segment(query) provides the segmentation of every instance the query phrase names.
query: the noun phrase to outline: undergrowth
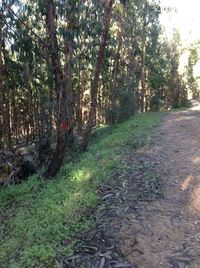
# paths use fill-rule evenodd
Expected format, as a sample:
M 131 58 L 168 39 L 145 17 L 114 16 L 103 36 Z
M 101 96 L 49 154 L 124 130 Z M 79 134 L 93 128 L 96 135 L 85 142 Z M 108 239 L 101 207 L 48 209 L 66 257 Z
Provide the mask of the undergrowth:
M 92 219 L 91 215 L 92 211 L 98 205 L 98 195 L 97 190 L 100 185 L 112 178 L 111 174 L 120 167 L 123 155 L 146 142 L 147 138 L 156 130 L 155 126 L 159 125 L 161 113 L 148 113 L 137 115 L 123 123 L 104 130 L 97 130 L 94 138 L 87 152 L 79 155 L 73 162 L 63 165 L 56 179 L 45 182 L 38 174 L 31 177 L 25 182 L 19 185 L 15 185 L 0 189 L 0 267 L 13 268 L 50 267 L 58 267 L 59 259 L 62 255 L 70 253 L 77 238 L 83 232 L 92 225 Z

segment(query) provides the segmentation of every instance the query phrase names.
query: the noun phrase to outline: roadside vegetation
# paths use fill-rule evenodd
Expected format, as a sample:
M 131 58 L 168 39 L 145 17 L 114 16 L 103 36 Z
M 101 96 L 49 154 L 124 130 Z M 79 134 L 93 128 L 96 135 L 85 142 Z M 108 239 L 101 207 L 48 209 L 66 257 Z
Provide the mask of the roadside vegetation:
M 98 204 L 98 188 L 103 182 L 111 180 L 113 172 L 120 168 L 123 155 L 139 146 L 142 146 L 157 128 L 159 124 L 162 113 L 148 113 L 144 114 L 139 114 L 120 124 L 115 126 L 97 130 L 88 151 L 77 156 L 75 160 L 63 166 L 55 180 L 43 181 L 38 174 L 31 177 L 26 181 L 18 185 L 9 186 L 0 190 L 1 243 L 0 248 L 0 267 L 51 267 L 56 264 L 56 258 L 69 253 L 73 250 L 73 245 L 82 232 L 88 229 L 92 224 L 92 212 Z

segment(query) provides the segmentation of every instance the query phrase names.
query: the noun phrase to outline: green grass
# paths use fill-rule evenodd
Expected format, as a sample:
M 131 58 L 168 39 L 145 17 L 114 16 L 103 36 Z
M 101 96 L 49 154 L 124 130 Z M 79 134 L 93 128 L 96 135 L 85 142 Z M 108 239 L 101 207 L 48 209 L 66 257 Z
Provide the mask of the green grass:
M 76 160 L 63 166 L 56 179 L 45 182 L 37 175 L 32 176 L 24 183 L 6 188 L 0 189 L 0 267 L 13 268 L 50 267 L 56 267 L 56 259 L 63 255 L 71 252 L 77 236 L 86 230 L 92 223 L 91 211 L 98 205 L 98 197 L 97 190 L 100 185 L 112 178 L 111 174 L 120 167 L 123 156 L 134 148 L 143 144 L 160 123 L 161 113 L 149 113 L 138 115 L 130 119 L 125 122 L 100 132 L 95 137 L 89 148 L 88 152 L 79 155 Z

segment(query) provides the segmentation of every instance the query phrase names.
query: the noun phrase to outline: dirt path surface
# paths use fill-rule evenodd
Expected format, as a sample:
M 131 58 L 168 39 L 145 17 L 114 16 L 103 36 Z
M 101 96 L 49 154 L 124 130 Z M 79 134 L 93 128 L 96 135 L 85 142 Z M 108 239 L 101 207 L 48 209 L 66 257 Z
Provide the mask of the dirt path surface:
M 99 189 L 99 193 L 102 201 L 94 216 L 96 224 L 95 228 L 82 237 L 75 247 L 75 254 L 63 259 L 61 267 L 70 268 L 82 267 L 87 268 L 189 268 L 200 268 L 200 103 L 193 100 L 193 107 L 187 110 L 170 113 L 164 117 L 158 132 L 143 146 L 139 144 L 133 144 L 133 151 L 128 155 L 124 155 L 121 166 L 118 173 L 113 175 L 113 180 Z
M 200 104 L 194 101 L 192 108 L 185 111 L 171 113 L 164 118 L 161 127 L 160 133 L 156 135 L 156 140 L 151 144 L 150 148 L 147 147 L 140 152 L 140 157 L 146 159 L 156 176 L 160 177 L 163 190 L 163 198 L 159 198 L 152 201 L 146 200 L 141 198 L 134 210 L 127 215 L 128 221 L 122 225 L 120 231 L 122 242 L 121 248 L 124 254 L 133 266 L 141 268 L 200 268 Z M 133 172 L 132 177 L 134 184 L 134 178 L 138 175 Z

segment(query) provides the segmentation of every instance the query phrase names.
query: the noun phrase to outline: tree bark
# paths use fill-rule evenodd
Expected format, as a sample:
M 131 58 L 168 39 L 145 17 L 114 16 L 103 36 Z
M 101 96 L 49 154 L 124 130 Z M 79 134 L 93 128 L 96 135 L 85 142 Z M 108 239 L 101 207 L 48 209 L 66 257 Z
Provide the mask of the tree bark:
M 1 56 L 2 74 L 2 80 L 1 85 L 2 89 L 1 90 L 3 105 L 4 107 L 2 108 L 3 122 L 3 132 L 4 146 L 5 144 L 7 148 L 11 149 L 11 141 L 12 143 L 11 134 L 11 127 L 10 108 L 10 88 L 7 86 L 6 81 L 8 81 L 8 72 L 7 68 L 8 64 L 8 54 L 6 50 L 4 35 L 2 31 L 1 38 Z
M 89 143 L 91 137 L 92 129 L 95 125 L 96 123 L 96 119 L 97 99 L 98 88 L 99 82 L 99 78 L 102 67 L 105 50 L 108 38 L 108 35 L 110 24 L 112 9 L 114 1 L 112 0 L 105 0 L 104 3 L 104 9 L 103 28 L 101 37 L 101 41 L 99 49 L 95 68 L 94 77 L 94 78 L 91 84 L 91 101 L 89 117 L 85 131 L 83 137 L 82 148 L 84 152 L 86 150 Z
M 131 110 L 131 115 L 134 115 L 136 110 L 135 104 L 136 105 L 135 101 L 135 97 L 136 79 L 136 59 L 135 52 L 136 42 L 136 38 L 133 34 L 132 39 L 132 44 L 129 55 L 130 55 L 130 61 L 129 65 L 130 75 L 129 73 L 130 79 L 130 86 L 129 88 L 132 105 Z
M 0 21 L 0 149 L 2 149 L 4 145 L 3 136 L 3 79 L 4 81 L 3 74 L 3 57 L 2 53 L 3 43 L 3 35 L 2 30 L 3 24 L 1 20 Z M 0 10 L 0 14 L 2 17 L 2 13 Z
M 116 94 L 117 82 L 117 78 L 119 71 L 120 53 L 122 45 L 122 31 L 123 30 L 119 29 L 118 36 L 118 42 L 117 51 L 115 55 L 114 61 L 113 72 L 112 93 L 111 91 L 111 122 L 109 123 L 114 124 L 116 122 L 117 118 L 115 110 L 116 108 Z
M 72 34 L 74 30 L 74 24 L 75 26 L 73 10 L 74 12 L 76 5 L 76 4 L 74 0 L 72 0 L 68 2 L 69 7 L 70 5 L 71 14 L 67 19 L 66 17 L 67 26 L 68 24 L 67 30 L 69 33 L 67 37 L 65 39 L 65 47 L 64 52 L 65 56 L 64 75 L 64 80 L 66 85 L 68 100 L 67 98 L 68 103 L 67 103 L 69 119 L 68 140 L 68 145 L 71 146 L 73 142 L 74 138 L 73 134 L 74 122 L 74 97 L 72 87 L 72 71 L 73 41 L 73 36 Z
M 45 49 L 45 55 L 46 67 L 48 83 L 48 108 L 49 106 L 48 113 L 48 120 L 47 135 L 49 140 L 53 139 L 52 138 L 53 128 L 53 108 L 54 96 L 53 89 L 51 81 L 52 71 L 51 73 L 50 62 L 50 57 L 49 52 L 46 46 Z M 48 37 L 48 33 L 47 31 L 47 35 Z
M 141 111 L 144 112 L 145 110 L 145 103 L 146 87 L 146 83 L 145 79 L 146 81 L 145 70 L 145 65 L 146 49 L 146 40 L 145 31 L 146 33 L 145 25 L 145 21 L 144 24 L 143 30 L 142 43 L 142 50 L 141 67 Z
M 77 89 L 76 106 L 76 118 L 77 128 L 78 134 L 81 134 L 82 130 L 82 124 L 83 126 L 82 117 L 82 104 L 83 92 L 82 85 L 83 79 L 81 82 L 81 73 L 80 62 L 78 65 L 78 85 Z
M 46 170 L 43 175 L 46 178 L 54 177 L 57 173 L 63 161 L 64 156 L 67 142 L 68 134 L 68 126 L 69 122 L 67 106 L 67 94 L 64 82 L 63 73 L 61 67 L 59 52 L 56 29 L 57 31 L 56 18 L 56 11 L 55 4 L 53 0 L 45 0 L 46 8 L 46 24 L 49 40 L 49 53 L 51 57 L 51 60 L 53 68 L 55 85 L 57 95 L 58 109 L 58 114 L 57 141 L 56 148 L 53 154 L 53 156 Z

